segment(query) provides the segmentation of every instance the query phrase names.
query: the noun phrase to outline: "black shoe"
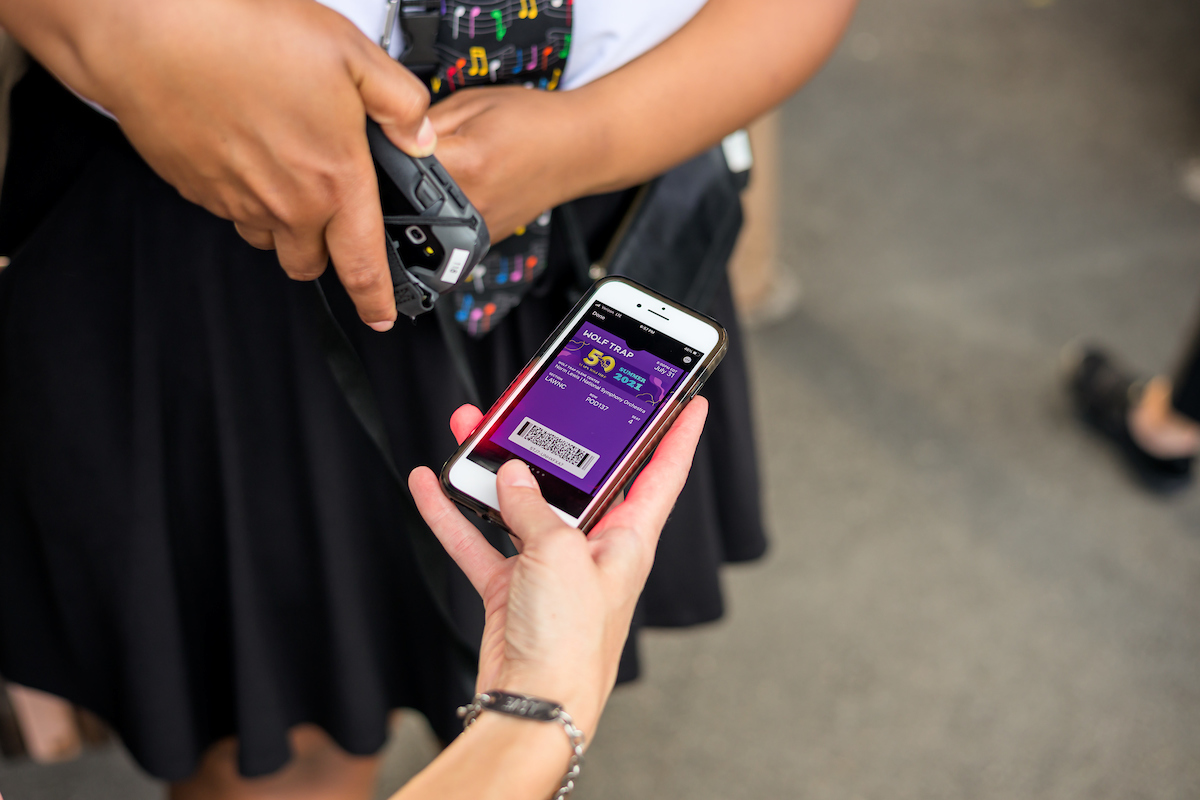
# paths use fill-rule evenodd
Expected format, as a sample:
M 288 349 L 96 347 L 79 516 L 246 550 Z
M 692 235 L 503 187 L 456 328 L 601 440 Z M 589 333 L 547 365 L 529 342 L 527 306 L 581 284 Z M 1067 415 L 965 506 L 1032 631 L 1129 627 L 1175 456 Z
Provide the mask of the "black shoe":
M 1122 372 L 1105 352 L 1095 347 L 1085 347 L 1066 361 L 1067 387 L 1077 413 L 1084 422 L 1113 442 L 1135 476 L 1147 489 L 1164 494 L 1178 491 L 1191 485 L 1193 457 L 1163 459 L 1154 456 L 1141 448 L 1131 436 L 1127 422 L 1129 410 L 1140 394 L 1145 383 Z

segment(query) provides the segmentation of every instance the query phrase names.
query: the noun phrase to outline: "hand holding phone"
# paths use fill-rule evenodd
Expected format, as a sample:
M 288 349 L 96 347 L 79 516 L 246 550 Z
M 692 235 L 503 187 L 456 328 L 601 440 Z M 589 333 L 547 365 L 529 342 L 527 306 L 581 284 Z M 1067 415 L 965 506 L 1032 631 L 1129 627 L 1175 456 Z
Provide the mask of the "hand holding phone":
M 625 501 L 602 515 L 585 539 L 543 499 L 527 467 L 515 459 L 500 468 L 497 483 L 499 510 L 520 552 L 514 559 L 501 556 L 443 493 L 436 477 L 428 468 L 417 468 L 409 476 L 409 485 L 421 515 L 484 600 L 487 619 L 480 652 L 479 690 L 499 689 L 549 698 L 562 703 L 590 737 L 615 679 L 617 666 L 635 605 L 651 568 L 659 534 L 685 482 L 707 412 L 707 403 L 702 397 L 684 409 L 662 440 L 652 459 L 634 482 Z M 483 418 L 477 408 L 462 407 L 450 421 L 457 440 L 465 441 Z
M 496 474 L 507 461 L 518 458 L 528 464 L 547 500 L 565 522 L 587 533 L 646 460 L 673 421 L 719 363 L 727 348 L 727 334 L 719 324 L 628 279 L 617 277 L 600 280 L 560 325 L 442 470 L 442 483 L 451 498 L 502 526 Z

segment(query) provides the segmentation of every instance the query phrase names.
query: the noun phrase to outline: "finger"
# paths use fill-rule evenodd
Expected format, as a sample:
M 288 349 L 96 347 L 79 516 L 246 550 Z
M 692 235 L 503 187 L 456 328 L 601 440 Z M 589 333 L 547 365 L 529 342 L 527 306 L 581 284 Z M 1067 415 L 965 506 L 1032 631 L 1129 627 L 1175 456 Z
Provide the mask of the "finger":
M 635 598 L 641 592 L 653 562 L 659 535 L 686 479 L 707 411 L 707 401 L 697 397 L 683 411 L 661 443 L 653 458 L 631 487 L 624 502 L 611 508 L 589 536 L 589 544 L 598 567 L 611 580 L 616 581 L 617 591 L 630 593 Z
M 487 91 L 495 92 L 495 89 L 472 88 L 458 91 L 433 106 L 429 110 L 429 117 L 439 137 L 454 133 L 466 122 L 487 110 L 491 105 L 487 100 Z
M 451 557 L 469 579 L 478 593 L 482 594 L 496 569 L 505 559 L 459 511 L 455 505 L 446 497 L 437 478 L 428 467 L 419 467 L 410 472 L 409 487 L 419 512 Z
M 280 264 L 287 275 L 295 280 L 314 280 L 324 272 L 329 260 L 329 254 L 325 245 L 323 230 L 312 227 L 300 230 L 281 228 L 273 232 L 275 247 Z
M 234 226 L 239 235 L 252 246 L 261 250 L 271 250 L 275 249 L 275 242 L 273 232 L 267 229 L 256 228 L 248 226 L 235 222 Z
M 432 155 L 437 143 L 437 135 L 431 122 L 426 115 L 430 101 L 430 94 L 422 82 L 408 70 L 392 59 L 380 48 L 374 47 L 369 49 L 361 63 L 361 69 L 355 77 L 367 114 L 378 123 L 392 142 L 404 152 L 417 157 Z
M 325 239 L 335 270 L 364 322 L 377 331 L 386 331 L 393 327 L 397 315 L 393 290 L 385 249 L 385 237 L 376 181 L 363 136 L 363 158 L 356 173 L 356 179 L 347 187 L 342 204 L 330 220 L 325 230 Z
M 450 427 L 457 442 L 461 444 L 472 434 L 484 415 L 475 406 L 467 404 L 459 407 L 452 415 L 450 421 Z
M 501 513 L 507 525 L 528 547 L 551 534 L 566 527 L 565 523 L 558 517 L 543 498 L 536 480 L 525 463 L 517 459 L 512 459 L 501 466 L 497 474 L 497 488 Z
M 687 478 L 695 451 L 708 411 L 707 399 L 696 396 L 681 413 L 661 442 L 652 458 L 629 489 L 625 502 L 609 512 L 614 524 L 625 524 L 638 530 L 659 532 L 664 525 Z

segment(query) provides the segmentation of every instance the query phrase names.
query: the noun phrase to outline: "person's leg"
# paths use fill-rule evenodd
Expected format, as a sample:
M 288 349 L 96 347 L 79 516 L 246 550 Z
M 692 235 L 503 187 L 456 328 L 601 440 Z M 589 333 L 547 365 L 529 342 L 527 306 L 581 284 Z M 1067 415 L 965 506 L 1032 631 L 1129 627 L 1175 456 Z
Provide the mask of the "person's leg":
M 1186 458 L 1200 453 L 1200 325 L 1192 335 L 1190 345 L 1172 378 L 1160 375 L 1148 380 L 1139 395 L 1133 399 L 1127 420 L 1131 438 L 1145 451 L 1158 458 Z
M 1194 459 L 1200 452 L 1200 330 L 1198 326 L 1173 377 L 1161 375 L 1143 381 L 1120 365 L 1102 348 L 1069 346 L 1067 351 L 1068 385 L 1077 410 L 1084 421 L 1114 442 L 1129 466 L 1147 487 L 1159 491 L 1172 491 L 1190 484 Z
M 229 738 L 218 742 L 206 752 L 196 773 L 188 780 L 170 785 L 169 800 L 370 800 L 374 791 L 380 765 L 380 756 L 352 756 L 341 750 L 323 730 L 313 725 L 299 725 L 289 732 L 294 757 L 280 772 L 260 778 L 244 778 L 237 771 L 237 739 Z
M 1156 376 L 1147 382 L 1129 412 L 1127 421 L 1131 437 L 1141 448 L 1157 458 L 1183 458 L 1193 456 L 1200 452 L 1200 425 L 1193 416 L 1184 413 L 1175 400 L 1179 384 L 1164 376 Z

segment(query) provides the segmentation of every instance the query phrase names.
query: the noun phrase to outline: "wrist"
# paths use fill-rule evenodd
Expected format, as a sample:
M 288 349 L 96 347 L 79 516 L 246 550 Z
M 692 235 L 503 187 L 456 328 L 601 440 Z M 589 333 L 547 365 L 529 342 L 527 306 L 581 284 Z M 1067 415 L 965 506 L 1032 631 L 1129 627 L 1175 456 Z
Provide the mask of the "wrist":
M 568 160 L 570 164 L 565 177 L 570 189 L 569 199 L 612 191 L 628 186 L 622 173 L 620 160 L 614 156 L 621 151 L 616 143 L 618 131 L 612 109 L 606 106 L 593 87 L 589 85 L 578 89 L 560 92 L 560 96 L 564 103 L 565 118 L 570 134 L 564 141 L 570 141 L 574 157 Z
M 132 57 L 131 45 L 163 36 L 163 27 L 150 15 L 163 15 L 170 19 L 169 3 L 127 2 L 103 2 L 82 3 L 75 0 L 36 0 L 9 5 L 0 19 L 1 23 L 37 61 L 74 92 L 107 108 L 113 104 L 112 87 L 129 82 L 131 70 L 147 68 L 141 60 L 123 66 L 119 61 Z
M 560 777 L 572 753 L 570 743 L 558 723 L 532 720 L 485 710 L 463 734 L 485 738 L 496 738 L 506 742 L 511 749 L 518 751 L 526 751 L 530 748 L 536 748 L 546 765 L 546 772 L 551 776 Z
M 492 800 L 516 800 L 534 797 L 549 797 L 561 783 L 571 760 L 572 752 L 569 739 L 565 736 L 561 725 L 522 719 L 498 713 L 485 712 L 424 770 L 402 788 L 395 798 L 458 797 L 488 798 Z
M 497 712 L 484 711 L 460 738 L 468 740 L 476 736 L 497 744 L 506 751 L 498 754 L 524 774 L 526 782 L 542 787 L 536 796 L 547 797 L 563 783 L 563 777 L 573 763 L 573 744 L 559 722 L 525 719 Z
M 525 695 L 553 702 L 561 706 L 589 739 L 593 736 L 611 688 L 611 681 L 605 681 L 599 677 L 564 670 L 560 674 L 546 675 L 514 671 L 501 675 L 494 686 L 482 687 L 481 691 L 496 690 L 518 695 Z
M 33 0 L 5 4 L 0 10 L 0 25 L 35 59 L 63 81 L 73 85 L 69 79 L 78 79 L 81 73 L 80 42 L 79 35 L 87 18 L 74 3 L 63 0 Z
M 543 699 L 495 690 L 477 694 L 471 704 L 458 709 L 458 715 L 464 719 L 464 729 L 468 730 L 479 720 L 479 715 L 486 711 L 515 718 L 523 721 L 547 723 L 561 727 L 568 743 L 569 753 L 568 767 L 565 771 L 558 790 L 554 794 L 552 800 L 562 800 L 570 795 L 580 774 L 586 741 L 586 736 L 569 713 L 558 704 Z

